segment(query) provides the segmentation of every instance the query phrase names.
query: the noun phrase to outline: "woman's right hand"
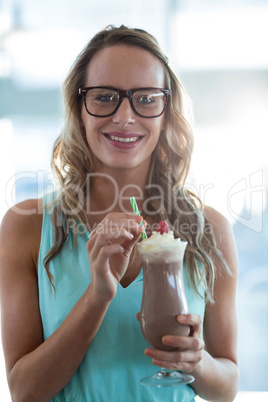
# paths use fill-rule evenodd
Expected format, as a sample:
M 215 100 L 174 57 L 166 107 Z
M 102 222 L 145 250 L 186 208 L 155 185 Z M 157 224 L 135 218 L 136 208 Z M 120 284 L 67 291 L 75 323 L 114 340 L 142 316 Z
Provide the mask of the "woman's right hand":
M 89 256 L 92 284 L 74 305 L 65 318 L 65 314 L 69 307 L 59 313 L 63 320 L 56 330 L 48 338 L 44 340 L 44 330 L 40 312 L 38 284 L 38 274 L 42 267 L 37 270 L 43 218 L 39 211 L 43 210 L 43 200 L 26 200 L 7 212 L 1 223 L 0 230 L 0 265 L 1 327 L 7 374 L 12 400 L 20 401 L 24 400 L 51 401 L 69 382 L 79 367 L 86 354 L 102 323 L 112 296 L 116 291 L 116 285 L 127 269 L 131 252 L 140 235 L 141 229 L 138 223 L 143 219 L 131 214 L 111 214 L 104 219 L 99 227 L 92 231 L 87 247 Z M 49 295 L 43 291 L 43 297 L 49 299 Z M 55 356 L 57 356 L 57 363 L 55 366 Z
M 129 260 L 134 246 L 140 238 L 140 235 L 144 228 L 140 223 L 143 217 L 132 214 L 120 213 L 109 213 L 97 227 L 92 230 L 87 246 L 91 275 L 91 289 L 96 295 L 100 296 L 106 301 L 111 301 L 116 293 L 118 284 L 126 272 L 129 264 Z

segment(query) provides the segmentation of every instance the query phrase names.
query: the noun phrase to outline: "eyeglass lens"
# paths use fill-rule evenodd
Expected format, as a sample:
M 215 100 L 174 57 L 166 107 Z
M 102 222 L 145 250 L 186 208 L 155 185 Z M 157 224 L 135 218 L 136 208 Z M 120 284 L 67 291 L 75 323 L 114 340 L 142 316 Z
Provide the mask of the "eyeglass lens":
M 107 88 L 93 88 L 88 90 L 86 96 L 86 105 L 88 112 L 94 115 L 99 116 L 106 116 L 113 113 L 118 105 L 120 98 L 119 94 L 115 91 L 111 89 Z M 163 111 L 165 106 L 165 95 L 162 91 L 155 89 L 142 89 L 133 93 L 132 99 L 134 108 L 136 112 L 143 116 L 147 117 L 151 117 L 160 115 Z

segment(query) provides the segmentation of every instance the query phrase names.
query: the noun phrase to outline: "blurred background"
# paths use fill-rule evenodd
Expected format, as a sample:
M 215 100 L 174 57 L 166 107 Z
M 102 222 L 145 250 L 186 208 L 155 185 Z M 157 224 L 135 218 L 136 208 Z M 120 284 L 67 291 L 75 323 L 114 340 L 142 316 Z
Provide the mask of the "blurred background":
M 66 74 L 77 55 L 96 32 L 110 24 L 118 25 L 123 24 L 146 29 L 156 37 L 186 89 L 193 103 L 195 119 L 195 150 L 193 158 L 191 179 L 188 184 L 206 204 L 210 205 L 222 212 L 232 223 L 236 239 L 240 265 L 237 300 L 239 331 L 238 343 L 240 374 L 239 390 L 244 399 L 253 392 L 259 392 L 259 398 L 267 398 L 268 384 L 268 233 L 267 217 L 268 169 L 267 146 L 268 124 L 268 54 L 267 50 L 268 28 L 268 0 L 118 0 L 114 1 L 104 0 L 47 0 L 43 3 L 32 0 L 0 0 L 0 222 L 7 209 L 16 203 L 27 198 L 41 197 L 45 191 L 51 191 L 54 185 L 50 167 L 50 156 L 53 144 L 62 126 L 63 114 L 61 87 Z M 4 360 L 1 349 L 0 358 L 1 401 L 6 402 L 10 401 L 5 380 Z

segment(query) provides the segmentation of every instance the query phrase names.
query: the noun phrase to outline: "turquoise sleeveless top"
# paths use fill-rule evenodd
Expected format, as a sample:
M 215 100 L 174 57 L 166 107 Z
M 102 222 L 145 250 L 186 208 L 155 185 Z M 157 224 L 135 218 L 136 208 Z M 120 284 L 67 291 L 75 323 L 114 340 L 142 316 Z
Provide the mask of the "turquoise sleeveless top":
M 141 385 L 139 380 L 156 372 L 158 368 L 151 363 L 151 359 L 144 355 L 144 349 L 149 346 L 142 335 L 139 323 L 136 318 L 136 313 L 140 310 L 142 295 L 143 277 L 141 272 L 138 276 L 126 289 L 119 284 L 116 296 L 111 303 L 99 330 L 94 339 L 79 368 L 66 386 L 52 401 L 57 402 L 151 402 L 170 401 L 183 402 L 194 401 L 195 393 L 191 386 L 187 385 L 159 388 Z M 52 193 L 44 197 L 43 223 L 39 257 L 38 277 L 39 295 L 39 302 L 45 340 L 59 327 L 76 303 L 81 297 L 90 283 L 90 270 L 86 246 L 89 236 L 88 232 L 78 237 L 77 247 L 73 248 L 71 235 L 69 236 L 63 250 L 50 264 L 49 268 L 55 279 L 56 290 L 51 292 L 48 277 L 43 265 L 43 259 L 52 245 L 53 239 L 53 231 L 51 223 L 51 211 L 45 207 L 53 198 L 56 194 Z M 190 312 L 199 314 L 203 320 L 205 305 L 204 300 L 197 296 L 191 289 L 184 272 L 186 291 Z

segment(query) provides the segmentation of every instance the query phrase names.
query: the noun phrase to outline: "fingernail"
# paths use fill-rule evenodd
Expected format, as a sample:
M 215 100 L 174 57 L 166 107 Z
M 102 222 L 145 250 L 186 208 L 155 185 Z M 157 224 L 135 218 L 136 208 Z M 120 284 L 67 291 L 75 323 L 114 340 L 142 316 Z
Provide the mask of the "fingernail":
M 128 236 L 131 240 L 132 238 L 133 240 L 134 236 L 132 233 L 128 232 Z
M 187 316 L 185 315 L 180 315 L 178 318 L 179 321 L 182 322 L 186 322 L 187 320 Z
M 162 339 L 163 343 L 167 344 L 171 344 L 172 342 L 171 338 L 167 336 L 164 336 Z
M 154 350 L 152 349 L 147 348 L 147 350 L 146 348 L 144 352 L 145 354 L 145 355 L 149 357 L 153 357 L 154 355 Z

